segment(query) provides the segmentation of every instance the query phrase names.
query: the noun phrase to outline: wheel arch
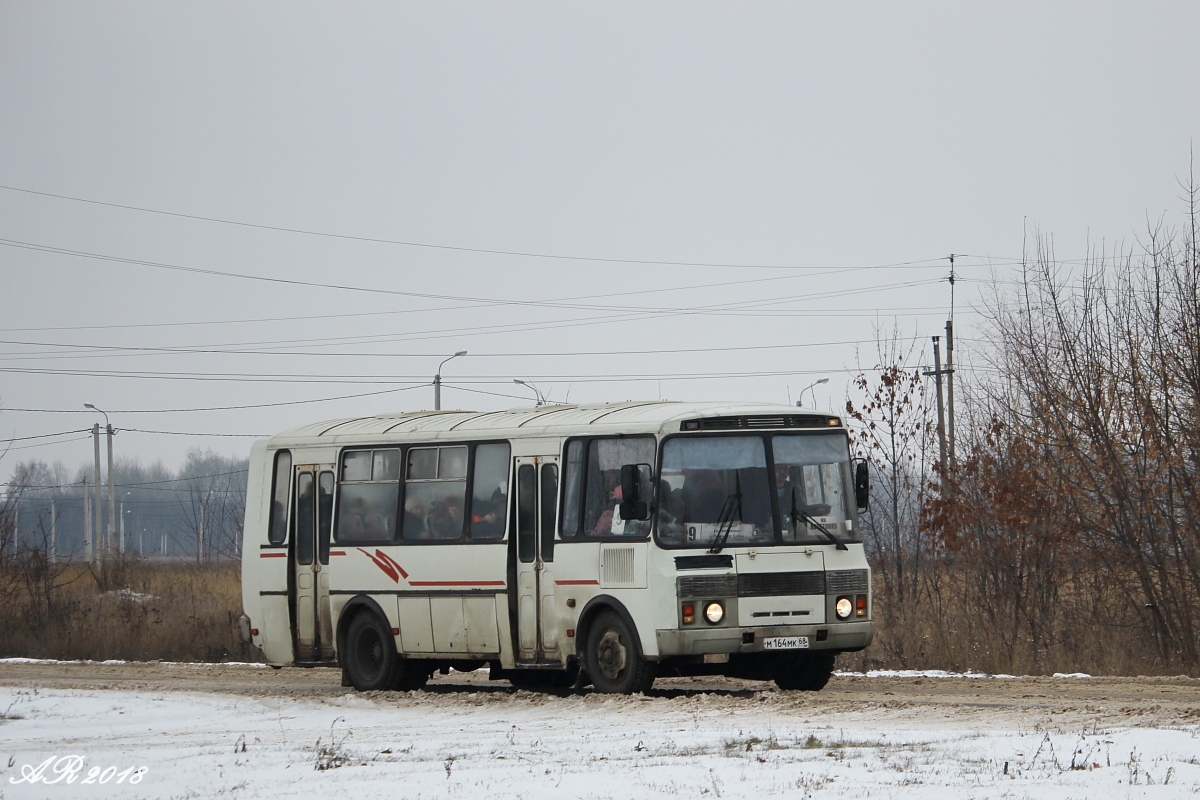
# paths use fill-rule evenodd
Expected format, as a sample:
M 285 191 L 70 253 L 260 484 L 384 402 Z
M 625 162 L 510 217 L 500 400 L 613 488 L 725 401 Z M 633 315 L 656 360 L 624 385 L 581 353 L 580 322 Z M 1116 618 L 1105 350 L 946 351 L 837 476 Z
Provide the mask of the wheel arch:
M 636 624 L 632 616 L 624 604 L 616 598 L 606 594 L 594 596 L 587 602 L 580 614 L 576 626 L 576 655 L 582 665 L 591 625 L 603 611 L 610 610 L 617 614 L 636 635 L 642 658 L 648 661 L 657 661 L 659 656 L 650 656 L 646 654 L 647 649 L 643 633 Z
M 392 631 L 392 626 L 387 615 L 375 599 L 366 595 L 355 595 L 343 607 L 339 615 L 335 637 L 337 661 L 341 665 L 346 633 L 352 620 L 360 613 L 371 613 L 378 617 L 387 633 L 391 638 L 393 649 L 396 645 L 395 635 Z

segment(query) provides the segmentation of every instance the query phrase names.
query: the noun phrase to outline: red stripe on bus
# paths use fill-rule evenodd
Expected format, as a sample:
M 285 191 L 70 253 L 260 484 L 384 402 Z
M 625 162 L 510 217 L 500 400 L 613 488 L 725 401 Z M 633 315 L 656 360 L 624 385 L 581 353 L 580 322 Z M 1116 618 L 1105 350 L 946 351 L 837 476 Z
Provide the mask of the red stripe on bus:
M 329 554 L 331 556 L 345 556 L 347 552 L 343 551 L 330 551 Z
M 408 581 L 410 586 L 490 586 L 502 587 L 506 586 L 505 582 L 501 581 Z
M 556 580 L 555 585 L 599 585 L 599 581 L 591 579 L 579 579 L 577 580 Z
M 287 552 L 272 552 L 270 553 L 260 553 L 260 558 L 287 558 Z

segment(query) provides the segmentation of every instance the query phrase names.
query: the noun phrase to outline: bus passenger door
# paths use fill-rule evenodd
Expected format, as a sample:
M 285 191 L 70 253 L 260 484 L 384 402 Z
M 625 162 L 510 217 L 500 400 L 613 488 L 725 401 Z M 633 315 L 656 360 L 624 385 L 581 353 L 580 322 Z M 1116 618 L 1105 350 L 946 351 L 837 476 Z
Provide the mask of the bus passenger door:
M 517 614 L 517 643 L 516 662 L 533 663 L 549 660 L 558 661 L 558 636 L 556 618 L 553 613 L 553 582 L 550 572 L 552 567 L 558 475 L 557 457 L 528 458 L 518 457 L 514 460 L 516 469 L 515 516 L 515 535 Z
M 332 512 L 333 472 L 319 471 L 316 466 L 297 466 L 294 494 L 293 526 L 290 551 L 291 571 L 291 606 L 296 662 L 311 662 L 333 658 L 333 648 L 327 574 L 324 569 L 328 564 Z

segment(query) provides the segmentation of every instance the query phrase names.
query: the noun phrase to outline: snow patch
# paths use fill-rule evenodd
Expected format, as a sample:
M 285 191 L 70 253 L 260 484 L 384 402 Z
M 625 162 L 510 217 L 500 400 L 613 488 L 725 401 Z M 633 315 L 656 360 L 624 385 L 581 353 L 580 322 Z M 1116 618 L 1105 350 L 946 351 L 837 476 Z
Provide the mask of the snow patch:
M 837 671 L 834 674 L 840 677 L 893 678 L 910 678 L 959 679 L 963 678 L 978 679 L 990 678 L 1011 680 L 1020 679 L 1021 676 L 1006 674 L 991 674 L 971 671 L 963 672 L 954 672 L 942 670 L 870 670 L 865 672 Z
M 646 798 L 883 797 L 920 800 L 1143 796 L 1140 786 L 1153 786 L 1154 798 L 1192 798 L 1200 779 L 1193 731 L 1163 728 L 1045 731 L 1019 725 L 978 728 L 978 720 L 937 712 L 899 719 L 887 707 L 865 706 L 848 711 L 820 710 L 822 703 L 771 703 L 770 714 L 749 699 L 706 696 L 672 698 L 486 692 L 448 687 L 445 692 L 347 694 L 336 705 L 324 699 L 102 690 L 0 690 L 0 705 L 20 713 L 0 727 L 0 747 L 12 760 L 0 759 L 0 782 L 6 799 L 72 795 L 20 780 L 48 759 L 79 756 L 100 775 L 145 767 L 136 785 L 95 782 L 77 796 L 93 798 L 171 797 L 260 799 L 317 797 L 336 799 L 468 797 L 473 798 Z
M 127 588 L 106 592 L 100 595 L 100 597 L 114 597 L 117 599 L 142 604 L 159 599 L 158 597 L 150 594 L 136 592 Z

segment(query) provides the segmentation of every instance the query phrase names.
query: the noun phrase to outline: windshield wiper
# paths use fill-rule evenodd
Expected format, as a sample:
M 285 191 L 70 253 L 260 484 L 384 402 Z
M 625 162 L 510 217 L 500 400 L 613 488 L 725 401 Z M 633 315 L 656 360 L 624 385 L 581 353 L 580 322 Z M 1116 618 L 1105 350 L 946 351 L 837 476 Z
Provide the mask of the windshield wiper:
M 797 517 L 802 518 L 807 522 L 814 526 L 832 542 L 836 545 L 836 549 L 841 550 L 848 550 L 848 548 L 838 537 L 827 529 L 808 512 L 800 508 L 797 503 L 796 494 L 799 488 L 793 485 L 791 495 L 791 513 L 793 533 L 794 539 L 797 535 Z
M 718 531 L 714 539 L 713 546 L 707 551 L 711 554 L 717 554 L 721 552 L 731 534 L 735 511 L 740 515 L 742 495 L 740 485 L 740 474 L 735 471 L 735 492 L 727 496 L 718 520 Z

